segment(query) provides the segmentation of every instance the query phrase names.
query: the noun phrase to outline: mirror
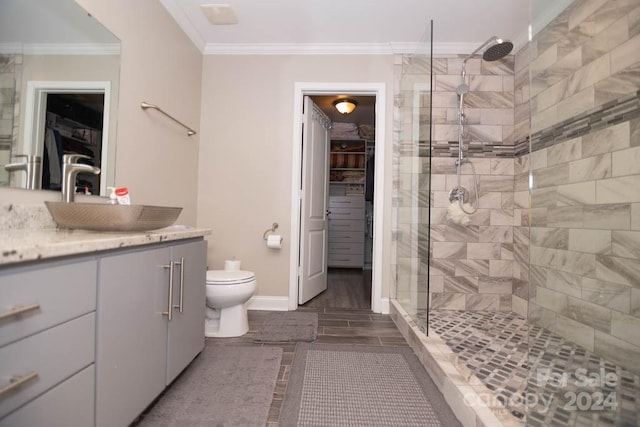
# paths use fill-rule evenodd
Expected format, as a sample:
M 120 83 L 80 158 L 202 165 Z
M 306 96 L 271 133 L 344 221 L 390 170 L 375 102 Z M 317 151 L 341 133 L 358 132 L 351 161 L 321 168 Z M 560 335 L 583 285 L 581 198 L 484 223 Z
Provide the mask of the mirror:
M 63 153 L 79 153 L 89 157 L 85 162 L 102 168 L 99 176 L 79 175 L 76 183 L 77 191 L 106 195 L 106 186 L 113 186 L 115 166 L 115 123 L 120 66 L 120 41 L 73 0 L 0 0 L 0 186 L 22 188 L 60 190 L 60 164 Z

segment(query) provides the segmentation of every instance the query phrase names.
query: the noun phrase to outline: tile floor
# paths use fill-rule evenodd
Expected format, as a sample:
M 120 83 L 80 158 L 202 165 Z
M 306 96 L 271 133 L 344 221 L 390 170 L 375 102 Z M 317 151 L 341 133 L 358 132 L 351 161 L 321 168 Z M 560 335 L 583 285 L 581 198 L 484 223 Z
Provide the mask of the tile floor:
M 485 386 L 495 394 L 516 417 L 524 421 L 526 415 L 526 425 L 534 427 L 561 426 L 640 426 L 640 377 L 540 327 L 527 325 L 526 319 L 514 313 L 474 311 L 430 310 L 429 316 L 430 326 L 458 356 L 458 362 L 465 364 Z M 582 377 L 595 375 L 603 378 L 608 374 L 611 379 L 608 384 L 600 385 L 586 384 Z M 418 315 L 423 317 L 427 314 L 422 312 Z M 545 408 L 544 402 L 550 403 Z
M 317 312 L 319 317 L 316 343 L 323 343 L 377 346 L 409 346 L 388 315 L 375 314 L 367 309 L 333 308 L 319 307 L 300 307 L 299 310 Z M 295 350 L 295 343 L 287 344 L 257 344 L 253 342 L 257 331 L 268 311 L 249 311 L 249 331 L 246 335 L 236 338 L 206 338 L 206 345 L 234 345 L 243 344 L 256 346 L 260 345 L 277 346 L 282 348 L 283 352 L 280 370 L 268 419 L 268 426 L 277 426 L 281 407 Z

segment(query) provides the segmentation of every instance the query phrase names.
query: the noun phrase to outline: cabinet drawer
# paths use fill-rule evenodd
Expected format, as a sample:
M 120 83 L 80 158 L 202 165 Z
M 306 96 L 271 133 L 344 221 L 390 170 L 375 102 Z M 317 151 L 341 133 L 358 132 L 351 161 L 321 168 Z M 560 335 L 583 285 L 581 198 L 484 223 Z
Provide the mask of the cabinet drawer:
M 95 310 L 96 302 L 96 293 L 97 261 L 90 259 L 84 261 L 66 262 L 52 262 L 37 266 L 12 268 L 0 272 L 0 314 L 7 313 L 16 308 L 39 305 L 39 307 L 20 315 L 9 316 L 0 321 L 0 347 L 53 326 Z
M 342 196 L 331 196 L 329 200 L 329 206 L 333 208 L 343 207 L 350 208 L 365 208 L 365 203 L 363 196 L 358 197 Z
M 364 242 L 343 242 L 337 243 L 333 242 L 329 242 L 328 251 L 329 255 L 334 254 L 364 254 Z
M 338 220 L 364 220 L 364 208 L 330 208 L 330 212 L 329 218 L 331 221 Z
M 81 426 L 92 426 L 94 422 L 94 380 L 95 370 L 93 364 L 80 372 L 16 411 L 0 421 L 0 427 L 30 427 L 37 426 L 58 427 Z
M 346 231 L 357 232 L 364 232 L 364 220 L 329 220 L 329 233 Z
M 83 316 L 37 334 L 23 339 L 0 349 L 0 380 L 5 387 L 7 379 L 16 376 L 24 376 L 33 372 L 38 373 L 37 377 L 12 391 L 6 393 L 0 401 L 0 418 L 36 397 L 75 373 L 88 366 L 94 362 L 95 336 L 95 312 Z
M 328 265 L 332 267 L 362 267 L 364 260 L 364 254 L 334 254 L 330 253 L 328 257 Z
M 337 231 L 329 230 L 329 243 L 340 243 L 351 242 L 364 243 L 364 233 L 361 231 Z

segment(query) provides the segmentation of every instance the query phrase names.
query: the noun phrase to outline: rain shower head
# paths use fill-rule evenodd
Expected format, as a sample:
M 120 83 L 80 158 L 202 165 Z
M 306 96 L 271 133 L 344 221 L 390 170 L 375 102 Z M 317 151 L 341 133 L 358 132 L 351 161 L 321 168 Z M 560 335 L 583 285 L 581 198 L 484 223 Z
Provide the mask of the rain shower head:
M 513 43 L 505 40 L 494 38 L 495 42 L 490 45 L 483 53 L 483 59 L 489 62 L 498 60 L 503 58 L 511 52 L 513 48 Z
M 466 72 L 465 67 L 468 60 L 475 55 L 484 49 L 483 55 L 482 56 L 483 60 L 491 62 L 501 59 L 508 55 L 513 50 L 513 43 L 494 36 L 488 40 L 465 58 L 463 62 L 462 69 L 463 77 Z

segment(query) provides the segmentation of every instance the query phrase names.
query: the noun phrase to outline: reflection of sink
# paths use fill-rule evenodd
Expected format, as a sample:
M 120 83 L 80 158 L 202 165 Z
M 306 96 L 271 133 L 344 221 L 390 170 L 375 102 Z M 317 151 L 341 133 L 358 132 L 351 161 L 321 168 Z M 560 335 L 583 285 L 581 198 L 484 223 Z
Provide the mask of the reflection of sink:
M 174 223 L 183 208 L 142 205 L 114 205 L 110 204 L 54 202 L 44 201 L 54 220 L 61 228 L 80 229 L 96 231 L 141 231 L 152 230 L 166 227 Z

